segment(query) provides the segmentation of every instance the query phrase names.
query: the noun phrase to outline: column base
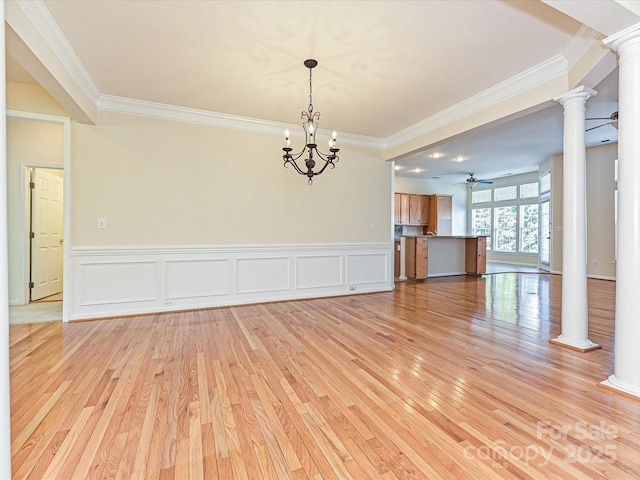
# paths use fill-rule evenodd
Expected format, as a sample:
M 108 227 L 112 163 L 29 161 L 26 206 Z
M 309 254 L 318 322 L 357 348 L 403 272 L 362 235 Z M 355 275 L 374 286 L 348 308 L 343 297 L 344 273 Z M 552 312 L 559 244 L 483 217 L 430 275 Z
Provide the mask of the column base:
M 401 281 L 405 281 L 408 280 L 407 276 L 405 275 L 401 275 L 397 278 Z
M 640 387 L 631 384 L 627 382 L 621 381 L 616 379 L 615 375 L 611 375 L 608 379 L 601 382 L 597 385 L 601 388 L 615 394 L 621 394 L 625 396 L 629 397 L 635 400 L 640 400 Z
M 549 340 L 549 343 L 566 348 L 583 353 L 602 348 L 599 344 L 596 344 L 587 339 L 586 341 L 573 341 L 566 338 L 561 335 L 560 334 L 557 338 Z

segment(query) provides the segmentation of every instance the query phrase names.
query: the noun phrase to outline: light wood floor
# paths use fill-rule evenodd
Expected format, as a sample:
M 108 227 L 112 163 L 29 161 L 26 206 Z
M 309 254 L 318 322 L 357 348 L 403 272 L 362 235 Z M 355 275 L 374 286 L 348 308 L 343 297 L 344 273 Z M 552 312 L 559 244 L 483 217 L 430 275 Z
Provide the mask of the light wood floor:
M 16 479 L 261 479 L 483 479 L 512 478 L 640 479 L 640 402 L 599 389 L 596 384 L 612 373 L 612 346 L 614 282 L 589 280 L 591 322 L 590 339 L 604 348 L 584 355 L 547 343 L 559 333 L 560 277 L 540 274 L 501 274 L 480 278 L 460 277 L 432 279 L 425 283 L 402 282 L 395 292 L 77 323 L 16 325 L 11 327 L 13 472 Z

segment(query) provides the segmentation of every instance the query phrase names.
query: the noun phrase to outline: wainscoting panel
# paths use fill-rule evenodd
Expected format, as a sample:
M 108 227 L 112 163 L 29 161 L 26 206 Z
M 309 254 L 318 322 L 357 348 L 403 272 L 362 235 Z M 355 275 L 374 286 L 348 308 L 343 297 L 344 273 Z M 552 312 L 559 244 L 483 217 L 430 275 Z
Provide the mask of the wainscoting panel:
M 280 257 L 243 258 L 237 259 L 236 293 L 241 294 L 251 294 L 269 292 L 285 291 L 290 290 L 290 256 L 282 256 Z
M 156 280 L 157 276 L 157 261 L 118 261 L 113 263 L 95 262 L 87 262 L 82 264 L 80 270 L 80 295 L 78 303 L 80 306 L 97 305 L 111 303 L 133 303 L 157 300 Z
M 342 255 L 338 254 L 334 255 L 296 256 L 296 289 L 304 289 L 338 287 L 343 286 L 343 278 Z
M 389 253 L 368 253 L 366 254 L 351 254 L 347 255 L 347 283 L 351 285 L 361 285 L 373 283 L 384 283 L 389 282 L 389 277 L 388 272 L 392 270 L 387 268 L 390 260 Z
M 70 280 L 65 289 L 65 301 L 69 317 L 64 321 L 73 320 L 254 303 L 386 291 L 393 290 L 393 277 L 389 274 L 393 269 L 393 243 L 368 244 L 213 246 L 151 247 L 76 247 L 71 249 Z
M 230 285 L 230 263 L 228 259 L 204 259 L 200 260 L 194 259 L 192 260 L 169 260 L 165 262 L 165 299 L 171 300 L 222 295 L 229 295 L 231 290 Z

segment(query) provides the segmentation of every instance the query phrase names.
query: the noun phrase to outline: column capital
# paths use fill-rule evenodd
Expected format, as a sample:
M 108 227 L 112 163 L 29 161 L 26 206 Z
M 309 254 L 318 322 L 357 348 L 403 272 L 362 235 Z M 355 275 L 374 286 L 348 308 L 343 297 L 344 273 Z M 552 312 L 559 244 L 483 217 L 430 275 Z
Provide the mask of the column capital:
M 608 47 L 615 52 L 618 52 L 619 47 L 626 42 L 631 40 L 636 39 L 640 41 L 640 23 L 638 23 L 606 38 L 603 40 L 603 44 Z
M 568 101 L 574 99 L 582 99 L 586 102 L 588 98 L 597 94 L 595 90 L 585 86 L 580 86 L 564 94 L 554 97 L 553 101 L 563 104 Z

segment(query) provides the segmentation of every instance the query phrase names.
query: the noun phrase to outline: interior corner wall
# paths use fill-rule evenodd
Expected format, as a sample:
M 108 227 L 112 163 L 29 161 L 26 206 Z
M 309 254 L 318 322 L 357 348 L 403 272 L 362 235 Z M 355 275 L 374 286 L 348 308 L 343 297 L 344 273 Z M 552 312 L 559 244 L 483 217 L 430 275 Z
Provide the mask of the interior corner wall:
M 438 179 L 421 179 L 395 176 L 395 183 L 394 188 L 396 193 L 425 194 L 437 194 L 452 195 L 452 235 L 468 235 L 467 218 L 467 204 L 468 188 L 466 184 L 451 184 Z

